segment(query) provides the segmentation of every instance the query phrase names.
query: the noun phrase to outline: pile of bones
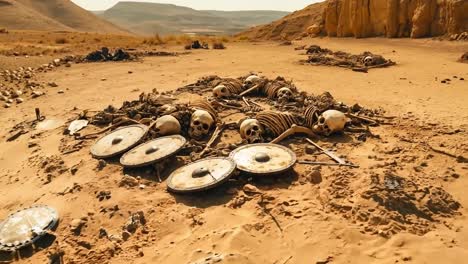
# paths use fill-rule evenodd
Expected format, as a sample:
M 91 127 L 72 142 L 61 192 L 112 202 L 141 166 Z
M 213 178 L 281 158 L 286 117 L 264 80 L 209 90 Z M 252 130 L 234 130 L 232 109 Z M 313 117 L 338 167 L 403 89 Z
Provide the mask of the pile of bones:
M 341 51 L 334 52 L 328 49 L 324 49 L 317 45 L 311 45 L 305 50 L 307 50 L 306 54 L 309 56 L 307 60 L 303 60 L 300 62 L 313 65 L 319 65 L 334 66 L 353 69 L 357 70 L 362 69 L 381 68 L 395 65 L 396 63 L 391 60 L 386 59 L 382 56 L 367 51 L 362 53 L 363 54 L 356 55 Z
M 101 127 L 107 126 L 101 132 L 109 131 L 123 125 L 140 124 L 148 125 L 150 129 L 144 140 L 148 141 L 158 137 L 179 134 L 189 139 L 186 147 L 194 160 L 209 156 L 228 155 L 233 146 L 225 149 L 216 149 L 212 144 L 224 129 L 237 130 L 243 140 L 235 146 L 247 144 L 267 142 L 276 143 L 296 134 L 318 137 L 327 137 L 335 133 L 351 132 L 365 134 L 370 132 L 368 127 L 379 124 L 375 117 L 381 114 L 382 110 L 365 109 L 359 105 L 348 106 L 335 100 L 328 92 L 315 96 L 298 90 L 292 82 L 279 77 L 273 80 L 253 74 L 236 78 L 221 78 L 217 76 L 209 76 L 201 78 L 195 83 L 168 92 L 160 93 L 155 90 L 149 93 L 142 93 L 137 100 L 124 102 L 120 109 L 110 106 L 89 118 L 91 124 Z M 194 94 L 200 98 L 188 103 L 176 103 L 177 98 L 184 93 Z M 225 117 L 242 114 L 241 118 L 229 123 L 223 121 Z M 97 136 L 100 132 L 92 135 Z

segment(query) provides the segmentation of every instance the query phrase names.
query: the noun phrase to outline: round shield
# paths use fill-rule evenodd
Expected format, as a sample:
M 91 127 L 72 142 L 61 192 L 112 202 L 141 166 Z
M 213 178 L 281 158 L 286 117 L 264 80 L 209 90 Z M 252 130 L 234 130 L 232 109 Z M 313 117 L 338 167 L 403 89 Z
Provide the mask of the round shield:
M 290 169 L 296 162 L 296 156 L 294 152 L 287 148 L 281 145 L 264 143 L 252 144 L 240 147 L 231 152 L 230 156 L 236 163 L 239 170 L 255 174 L 260 174 L 262 175 L 278 173 Z
M 10 215 L 0 223 L 0 251 L 14 251 L 26 246 L 30 245 L 46 234 L 48 230 L 54 228 L 58 221 L 58 214 L 56 210 L 47 206 L 35 206 L 30 208 L 24 209 Z
M 145 136 L 148 131 L 148 127 L 144 125 L 131 125 L 123 127 L 117 129 L 111 133 L 100 138 L 96 142 L 91 148 L 91 154 L 96 158 L 109 158 L 120 154 L 124 152 L 138 144 L 141 139 Z
M 197 161 L 177 169 L 169 176 L 167 183 L 168 190 L 175 192 L 181 193 L 201 191 L 213 188 L 225 182 L 233 173 L 236 167 L 234 162 L 232 159 L 223 157 L 215 157 L 213 158 L 208 158 Z
M 120 162 L 123 166 L 128 167 L 139 167 L 148 165 L 154 163 L 171 156 L 175 154 L 184 146 L 186 142 L 185 138 L 179 135 L 173 135 L 155 139 L 151 141 L 144 143 L 132 149 L 121 157 Z

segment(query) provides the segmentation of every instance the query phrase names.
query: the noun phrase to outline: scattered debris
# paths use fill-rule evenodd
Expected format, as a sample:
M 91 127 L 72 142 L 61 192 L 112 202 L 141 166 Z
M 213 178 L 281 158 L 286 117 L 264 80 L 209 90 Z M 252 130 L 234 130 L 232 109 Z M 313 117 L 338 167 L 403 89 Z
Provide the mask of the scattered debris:
M 73 136 L 76 133 L 87 126 L 89 122 L 90 121 L 82 119 L 80 120 L 75 120 L 71 122 L 67 130 L 68 134 Z
M 103 47 L 101 50 L 97 50 L 92 52 L 85 56 L 84 61 L 93 62 L 117 61 L 125 61 L 136 60 L 137 58 L 133 56 L 121 49 L 117 49 L 114 53 L 110 53 L 109 49 L 107 47 Z
M 209 47 L 208 43 L 200 43 L 200 41 L 198 40 L 193 41 L 191 44 L 186 45 L 185 48 L 186 50 L 195 49 L 209 49 Z

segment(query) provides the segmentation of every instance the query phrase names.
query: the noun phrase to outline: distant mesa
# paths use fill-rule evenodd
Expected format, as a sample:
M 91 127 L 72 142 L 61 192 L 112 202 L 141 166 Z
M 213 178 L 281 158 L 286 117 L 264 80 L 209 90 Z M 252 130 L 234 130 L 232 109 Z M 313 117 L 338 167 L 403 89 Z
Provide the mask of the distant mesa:
M 238 33 L 243 31 L 250 27 L 267 23 L 282 18 L 290 12 L 278 11 L 226 11 L 204 10 L 196 10 L 191 8 L 168 4 L 136 2 L 119 2 L 114 6 L 107 10 L 94 12 L 96 15 L 130 31 L 140 34 L 148 35 L 157 34 L 188 34 L 227 35 Z
M 99 18 L 93 14 L 81 8 L 68 0 L 0 0 L 0 27 L 12 30 L 29 30 L 52 31 L 70 31 L 93 32 L 124 34 L 129 34 L 128 31 L 118 27 L 109 22 Z
M 456 34 L 468 31 L 468 0 L 448 0 L 444 1 L 430 0 L 421 1 L 416 0 L 329 0 L 324 2 L 311 5 L 302 10 L 293 13 L 281 19 L 266 25 L 258 26 L 241 33 L 237 36 L 252 39 L 276 40 L 287 39 L 294 39 L 306 36 L 313 30 L 314 36 L 318 30 L 322 36 L 340 37 L 355 37 L 359 38 L 383 36 L 392 38 L 397 37 L 406 37 L 417 38 Z

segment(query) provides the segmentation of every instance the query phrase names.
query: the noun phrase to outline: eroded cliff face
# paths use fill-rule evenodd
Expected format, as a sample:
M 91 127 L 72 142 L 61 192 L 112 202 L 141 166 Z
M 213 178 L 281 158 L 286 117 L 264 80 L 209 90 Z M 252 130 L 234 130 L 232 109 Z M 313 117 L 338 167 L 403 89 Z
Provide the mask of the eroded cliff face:
M 411 37 L 415 38 L 435 36 L 458 33 L 468 30 L 468 0 L 329 0 L 326 5 L 323 17 L 323 31 L 327 36 L 348 37 L 369 37 L 376 36 L 399 37 Z
M 468 0 L 329 0 L 324 2 L 313 4 L 302 10 L 297 11 L 279 20 L 265 25 L 255 27 L 237 35 L 251 39 L 275 40 L 282 39 L 294 39 L 306 36 L 311 26 L 320 29 L 320 34 L 308 34 L 313 36 L 326 35 L 334 37 L 373 37 L 377 36 L 396 37 L 411 37 L 415 38 L 457 34 L 468 31 Z

